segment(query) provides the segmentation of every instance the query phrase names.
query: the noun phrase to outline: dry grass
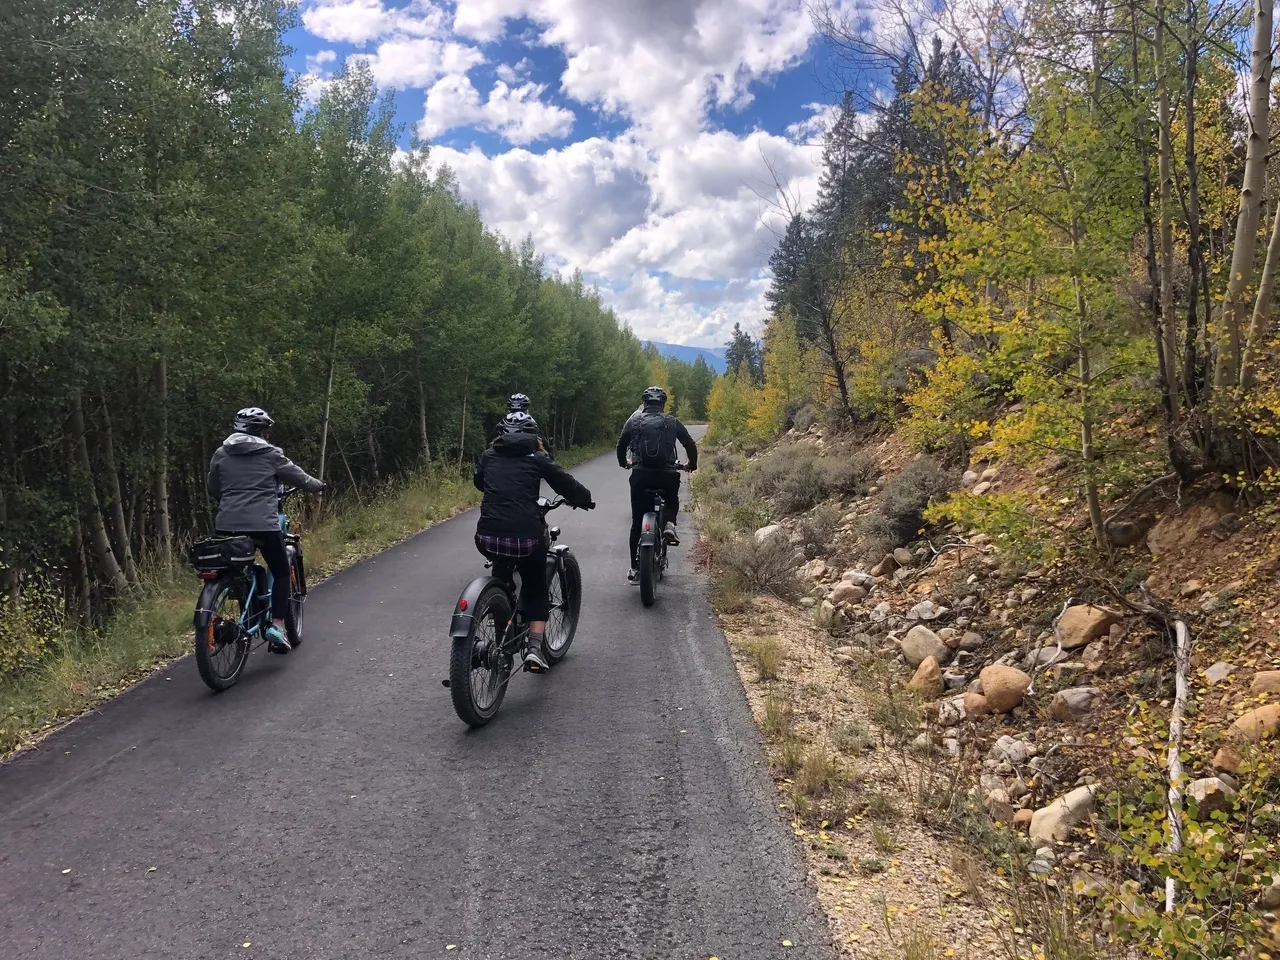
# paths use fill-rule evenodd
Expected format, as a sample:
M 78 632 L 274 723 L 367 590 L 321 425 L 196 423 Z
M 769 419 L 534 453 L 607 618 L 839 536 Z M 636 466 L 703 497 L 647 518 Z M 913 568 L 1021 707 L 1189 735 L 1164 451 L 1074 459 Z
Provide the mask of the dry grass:
M 769 696 L 764 700 L 764 714 L 760 724 L 762 732 L 770 741 L 778 741 L 783 739 L 791 732 L 793 719 L 793 710 L 781 697 Z
M 767 636 L 754 639 L 748 645 L 748 652 L 759 679 L 763 681 L 774 681 L 780 679 L 786 659 L 785 652 L 782 645 L 777 637 Z

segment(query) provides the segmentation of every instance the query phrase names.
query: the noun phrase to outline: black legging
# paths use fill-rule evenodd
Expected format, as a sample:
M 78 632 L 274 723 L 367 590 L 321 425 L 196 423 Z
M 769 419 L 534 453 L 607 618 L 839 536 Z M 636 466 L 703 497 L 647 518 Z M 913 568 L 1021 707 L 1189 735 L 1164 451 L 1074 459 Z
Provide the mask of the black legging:
M 290 569 L 283 533 L 277 529 L 273 531 L 261 532 L 247 532 L 243 531 L 231 532 L 217 531 L 222 536 L 244 536 L 253 539 L 261 553 L 273 579 L 271 598 L 271 614 L 273 619 L 285 620 L 290 600 Z M 260 589 L 265 589 L 265 584 L 260 584 Z
M 477 549 L 494 563 L 495 573 L 504 568 L 514 569 L 520 575 L 520 599 L 521 611 L 527 623 L 546 621 L 550 611 L 547 578 L 547 550 L 541 547 L 528 556 L 517 558 L 498 556 L 486 551 L 477 539 Z
M 653 497 L 648 491 L 654 489 L 662 489 L 664 497 L 664 517 L 659 521 L 675 523 L 679 507 L 680 474 L 673 470 L 654 470 L 632 469 L 630 479 L 632 518 L 629 540 L 631 563 L 634 568 L 638 562 L 638 548 L 643 517 L 653 506 Z

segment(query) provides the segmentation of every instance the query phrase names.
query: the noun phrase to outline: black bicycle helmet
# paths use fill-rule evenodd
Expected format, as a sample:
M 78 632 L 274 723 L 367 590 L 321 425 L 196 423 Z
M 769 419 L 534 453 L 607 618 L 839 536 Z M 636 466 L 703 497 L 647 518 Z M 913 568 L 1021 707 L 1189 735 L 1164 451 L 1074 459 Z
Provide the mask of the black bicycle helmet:
M 504 436 L 537 435 L 539 429 L 535 420 L 527 413 L 516 411 L 507 414 L 503 419 L 499 428 L 500 433 Z
M 508 412 L 522 412 L 527 414 L 531 405 L 530 397 L 522 393 L 515 393 L 509 399 L 507 405 Z
M 642 403 L 646 406 L 652 406 L 665 407 L 668 398 L 666 392 L 662 387 L 654 385 L 647 388 L 642 395 Z
M 274 421 L 266 411 L 259 407 L 247 407 L 238 411 L 233 420 L 232 428 L 234 432 L 259 436 L 273 425 Z

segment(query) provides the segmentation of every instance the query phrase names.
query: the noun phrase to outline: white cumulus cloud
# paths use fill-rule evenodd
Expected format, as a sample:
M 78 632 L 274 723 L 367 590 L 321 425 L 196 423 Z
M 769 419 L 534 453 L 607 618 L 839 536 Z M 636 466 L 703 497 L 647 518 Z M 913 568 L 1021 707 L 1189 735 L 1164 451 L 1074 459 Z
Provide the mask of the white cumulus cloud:
M 511 143 L 524 144 L 548 137 L 566 137 L 573 127 L 574 115 L 569 109 L 547 103 L 540 99 L 546 86 L 527 82 L 516 87 L 503 80 L 497 81 L 484 102 L 467 75 L 455 74 L 443 78 L 433 85 L 427 95 L 425 116 L 417 128 L 422 137 L 432 137 L 454 128 L 470 126 L 498 133 Z

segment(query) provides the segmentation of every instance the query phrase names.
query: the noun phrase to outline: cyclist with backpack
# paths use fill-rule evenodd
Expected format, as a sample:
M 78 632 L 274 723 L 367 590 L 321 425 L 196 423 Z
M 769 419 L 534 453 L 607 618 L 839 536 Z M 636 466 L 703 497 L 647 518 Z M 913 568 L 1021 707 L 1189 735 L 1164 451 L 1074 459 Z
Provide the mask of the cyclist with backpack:
M 646 494 L 647 490 L 661 489 L 666 504 L 663 531 L 664 538 L 669 545 L 679 545 L 676 523 L 679 504 L 680 477 L 677 468 L 676 442 L 684 448 L 687 459 L 687 469 L 691 472 L 697 468 L 697 448 L 685 425 L 674 416 L 665 412 L 666 390 L 653 385 L 643 392 L 641 409 L 628 419 L 621 432 L 616 449 L 619 466 L 632 466 L 630 481 L 632 517 L 629 539 L 630 569 L 628 583 L 639 584 L 638 552 L 643 515 L 650 509 L 652 501 Z
M 525 412 L 510 412 L 499 425 L 498 436 L 484 452 L 474 471 L 473 484 L 484 493 L 475 538 L 477 549 L 489 559 L 513 564 L 520 576 L 523 613 L 530 626 L 524 660 L 530 672 L 541 673 L 549 669 L 543 651 L 549 603 L 546 579 L 547 549 L 543 517 L 537 505 L 542 480 L 575 507 L 588 510 L 595 507 L 590 491 L 550 458 L 543 449 L 537 422 Z
M 525 393 L 514 393 L 507 402 L 507 413 L 520 413 L 529 414 L 531 403 L 530 399 Z M 539 431 L 537 436 L 545 453 L 554 460 L 554 455 L 550 441 Z M 503 421 L 499 421 L 488 438 L 489 445 L 501 435 L 503 427 Z
M 219 536 L 246 536 L 252 539 L 260 551 L 273 579 L 271 602 L 272 625 L 265 631 L 269 651 L 287 655 L 300 640 L 296 635 L 292 644 L 287 635 L 285 619 L 290 599 L 290 570 L 284 537 L 279 525 L 277 487 L 281 483 L 317 493 L 325 489 L 326 483 L 311 476 L 285 456 L 282 450 L 268 441 L 269 433 L 274 421 L 261 407 L 250 407 L 239 410 L 232 423 L 233 432 L 212 455 L 207 480 L 207 491 L 219 503 L 215 526 Z

